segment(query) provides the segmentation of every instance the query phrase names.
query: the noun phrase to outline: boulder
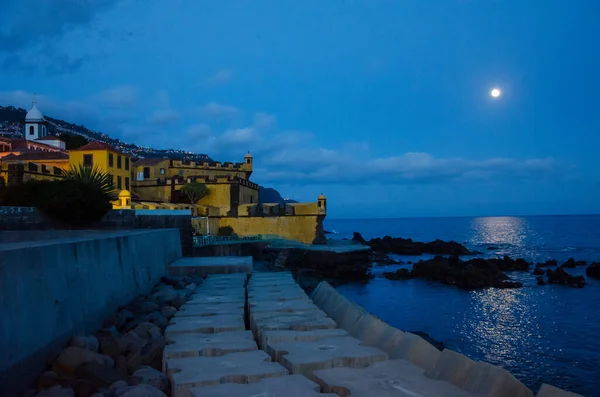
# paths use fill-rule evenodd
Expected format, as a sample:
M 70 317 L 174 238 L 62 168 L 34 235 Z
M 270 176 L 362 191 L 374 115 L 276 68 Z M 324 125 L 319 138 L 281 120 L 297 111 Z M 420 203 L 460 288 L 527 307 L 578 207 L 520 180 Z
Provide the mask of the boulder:
M 585 266 L 588 264 L 584 261 L 576 261 L 572 258 L 569 258 L 566 262 L 561 265 L 561 267 L 566 268 L 575 268 L 579 266 Z
M 111 326 L 112 324 L 118 330 L 122 329 L 125 324 L 130 321 L 134 318 L 134 316 L 132 312 L 126 309 L 121 309 L 109 320 L 107 325 Z
M 99 352 L 102 354 L 107 355 L 114 359 L 122 353 L 122 347 L 120 343 L 122 336 L 117 330 L 115 326 L 112 326 L 102 329 L 96 333 L 99 344 Z
M 93 352 L 89 350 L 78 347 L 69 346 L 61 352 L 53 364 L 52 369 L 59 375 L 70 377 L 74 375 L 76 369 L 82 364 L 88 362 L 94 362 L 111 367 L 114 366 L 114 360 L 109 356 Z
M 127 381 L 119 380 L 121 381 L 116 381 L 116 382 L 112 384 L 108 387 L 108 391 L 114 393 L 118 390 L 122 389 L 129 386 L 129 384 Z
M 160 308 L 157 303 L 150 301 L 135 301 L 137 302 L 133 302 L 131 307 L 134 314 L 136 313 L 143 314 L 148 314 L 155 311 L 160 310 Z
M 57 373 L 53 371 L 46 371 L 38 378 L 37 383 L 37 388 L 40 389 L 44 389 L 61 384 Z
M 129 372 L 133 372 L 146 365 L 156 368 L 162 368 L 162 359 L 163 351 L 166 345 L 166 342 L 162 334 L 152 337 L 145 346 L 140 349 L 131 350 L 126 357 Z
M 94 352 L 98 352 L 99 342 L 97 338 L 92 335 L 87 336 L 75 336 L 71 341 L 70 346 L 83 348 Z
M 600 262 L 595 262 L 590 264 L 590 265 L 586 270 L 586 275 L 591 278 L 600 279 Z
M 108 386 L 120 380 L 127 380 L 127 374 L 124 376 L 114 367 L 94 362 L 85 362 L 78 366 L 75 372 L 76 377 L 81 380 L 85 380 L 94 383 L 97 388 Z
M 118 390 L 114 393 L 114 397 L 167 397 L 165 393 L 153 386 L 148 384 L 139 384 L 141 385 L 129 386 Z
M 172 318 L 175 314 L 177 311 L 177 309 L 175 307 L 171 306 L 165 306 L 161 308 L 161 314 L 168 320 Z
M 132 330 L 127 333 L 121 336 L 118 340 L 118 346 L 119 348 L 117 356 L 121 355 L 122 353 L 126 353 L 136 349 L 138 350 L 142 348 L 147 342 L 147 338 L 135 332 L 135 330 Z
M 167 377 L 160 371 L 151 367 L 147 366 L 142 366 L 132 374 L 130 380 L 132 385 L 147 384 L 151 385 L 163 391 L 167 392 L 168 382 Z
M 191 283 L 187 285 L 186 285 L 184 289 L 189 291 L 192 292 L 197 288 L 197 285 L 195 283 Z
M 421 255 L 425 253 L 439 255 L 467 255 L 472 253 L 466 247 L 454 241 L 446 242 L 441 240 L 437 240 L 427 243 L 419 242 L 415 242 L 411 239 L 393 238 L 389 236 L 372 239 L 367 243 L 373 250 L 383 253 L 393 253 L 401 255 Z
M 59 386 L 54 386 L 44 390 L 39 391 L 34 397 L 75 397 L 75 393 L 73 389 Z
M 578 288 L 583 288 L 586 283 L 584 276 L 573 276 L 566 272 L 563 267 L 559 267 L 553 271 L 548 269 L 547 273 L 548 277 L 548 284 L 556 284 L 567 285 L 571 287 Z
M 162 315 L 160 311 L 155 311 L 143 317 L 143 320 L 151 323 L 162 329 L 166 328 L 166 327 L 168 323 L 167 319 Z
M 161 329 L 156 325 L 152 323 L 148 322 L 142 322 L 132 331 L 144 339 L 148 339 L 153 337 L 162 336 Z

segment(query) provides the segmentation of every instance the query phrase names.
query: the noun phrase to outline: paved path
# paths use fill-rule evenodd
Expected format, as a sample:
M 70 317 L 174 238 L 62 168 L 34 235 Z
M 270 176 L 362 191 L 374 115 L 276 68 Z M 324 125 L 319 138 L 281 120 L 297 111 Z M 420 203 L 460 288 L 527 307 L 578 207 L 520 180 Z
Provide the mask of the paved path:
M 163 369 L 171 381 L 172 397 L 240 397 L 263 396 L 275 397 L 394 396 L 469 396 L 466 392 L 446 382 L 436 381 L 425 377 L 422 369 L 404 360 L 389 360 L 387 354 L 378 348 L 367 346 L 351 336 L 320 310 L 295 282 L 289 272 L 273 273 L 253 273 L 248 281 L 246 273 L 210 275 L 171 321 L 165 333 L 169 343 L 163 357 Z

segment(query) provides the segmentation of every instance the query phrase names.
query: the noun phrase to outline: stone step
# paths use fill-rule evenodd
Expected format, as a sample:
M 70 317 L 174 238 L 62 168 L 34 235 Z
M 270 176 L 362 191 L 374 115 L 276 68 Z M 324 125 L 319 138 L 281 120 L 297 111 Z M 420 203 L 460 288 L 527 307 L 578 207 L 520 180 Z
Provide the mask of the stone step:
M 212 334 L 221 332 L 240 331 L 245 331 L 245 325 L 243 315 L 227 314 L 221 314 L 223 315 L 205 316 L 173 317 L 170 322 L 165 331 L 165 337 L 172 340 L 174 334 L 190 333 L 197 333 Z
M 257 351 L 233 353 L 217 357 L 203 357 L 166 359 L 166 373 L 171 381 L 171 397 L 188 397 L 192 396 L 190 389 L 194 387 L 216 385 L 223 383 L 235 383 L 244 384 L 257 382 L 261 379 L 288 375 L 288 371 L 279 363 L 271 362 L 269 357 L 264 351 Z
M 344 337 L 349 335 L 344 329 L 323 329 L 307 331 L 279 330 L 269 331 L 265 331 L 262 333 L 261 346 L 266 346 L 271 343 L 275 343 L 297 341 L 316 341 L 336 337 Z
M 172 263 L 169 268 L 170 274 L 174 276 L 180 276 L 203 277 L 216 274 L 223 274 L 240 273 L 251 274 L 253 267 L 253 261 L 251 256 L 239 257 L 241 256 L 220 256 L 216 257 L 188 257 L 180 259 Z
M 363 368 L 377 362 L 388 360 L 388 355 L 379 349 L 362 345 L 361 341 L 349 336 L 323 339 L 315 341 L 299 341 L 270 343 L 266 345 L 266 350 L 273 360 L 279 362 L 292 373 L 302 375 L 314 380 L 313 372 L 320 369 L 340 367 Z
M 251 331 L 235 331 L 231 332 L 223 332 L 215 334 L 203 334 L 199 333 L 179 334 L 171 334 L 166 342 L 170 343 L 165 347 L 163 355 L 163 363 L 168 359 L 204 356 L 209 357 L 215 357 L 231 353 L 257 350 L 258 348 Z
M 201 304 L 185 304 L 176 312 L 175 317 L 198 316 L 211 316 L 219 314 L 234 314 L 243 315 L 245 314 L 244 305 L 242 302 L 235 302 L 231 303 L 223 303 Z
M 300 375 L 291 375 L 279 377 L 262 379 L 256 383 L 246 384 L 235 384 L 231 383 L 212 386 L 199 387 L 190 389 L 192 397 L 338 397 L 338 394 L 329 393 L 323 394 L 319 392 L 321 386 Z
M 339 395 L 357 397 L 404 397 L 427 396 L 436 397 L 440 396 L 449 397 L 462 397 L 477 396 L 447 382 L 426 378 L 423 369 L 402 359 L 377 362 L 365 368 L 355 368 L 343 367 L 317 370 L 313 372 L 314 380 L 322 386 L 322 391 L 329 392 L 335 390 Z

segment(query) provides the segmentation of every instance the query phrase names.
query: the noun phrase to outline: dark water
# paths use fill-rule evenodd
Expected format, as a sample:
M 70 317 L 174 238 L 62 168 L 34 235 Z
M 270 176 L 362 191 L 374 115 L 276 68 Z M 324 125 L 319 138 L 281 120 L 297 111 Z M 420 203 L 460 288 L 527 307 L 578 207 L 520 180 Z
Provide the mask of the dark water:
M 510 277 L 523 283 L 523 288 L 502 290 L 462 291 L 453 287 L 421 280 L 391 281 L 378 277 L 367 284 L 347 284 L 338 288 L 341 293 L 394 326 L 406 331 L 422 331 L 443 342 L 450 348 L 476 359 L 487 361 L 504 367 L 536 392 L 543 382 L 588 396 L 600 396 L 600 280 L 588 279 L 588 285 L 582 289 L 575 289 L 564 286 L 537 286 L 534 276 L 523 272 L 508 272 Z M 498 217 L 423 218 L 372 220 L 326 220 L 326 229 L 338 231 L 332 238 L 351 238 L 353 230 L 361 232 L 366 239 L 387 235 L 429 242 L 437 238 L 461 242 L 470 248 L 485 252 L 485 256 L 506 255 L 538 261 L 555 258 L 560 262 L 572 257 L 577 260 L 600 261 L 600 215 L 580 216 Z M 400 266 L 375 267 L 372 272 L 378 275 Z M 584 269 L 566 269 L 573 274 L 584 274 Z M 404 261 L 417 260 L 421 257 L 398 257 Z M 496 250 L 486 250 L 490 246 L 496 246 Z

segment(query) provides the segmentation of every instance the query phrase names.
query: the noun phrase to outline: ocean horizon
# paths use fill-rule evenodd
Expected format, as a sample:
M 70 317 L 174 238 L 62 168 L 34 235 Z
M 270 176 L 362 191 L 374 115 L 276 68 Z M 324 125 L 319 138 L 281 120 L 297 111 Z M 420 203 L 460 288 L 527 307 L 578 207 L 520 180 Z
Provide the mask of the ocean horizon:
M 348 283 L 337 287 L 342 294 L 392 325 L 406 331 L 424 332 L 447 346 L 472 358 L 504 367 L 535 392 L 543 382 L 587 396 L 600 395 L 600 369 L 597 365 L 600 348 L 600 312 L 593 305 L 600 300 L 600 281 L 587 277 L 583 268 L 566 270 L 575 275 L 584 275 L 588 284 L 582 290 L 560 285 L 537 285 L 535 277 L 528 272 L 507 272 L 510 278 L 522 283 L 524 287 L 516 289 L 486 289 L 474 291 L 459 290 L 455 287 L 419 279 L 391 281 L 382 277 L 383 272 L 411 266 L 408 262 L 430 258 L 425 256 L 393 256 L 405 263 L 398 265 L 374 266 L 372 270 L 375 278 L 367 283 Z M 579 214 L 575 215 L 544 215 L 522 216 L 376 218 L 354 219 L 325 219 L 325 230 L 337 232 L 326 237 L 335 239 L 352 238 L 353 231 L 361 233 L 365 239 L 386 236 L 410 238 L 416 241 L 453 240 L 481 253 L 479 257 L 507 256 L 538 262 L 554 259 L 561 263 L 571 258 L 589 263 L 600 260 L 600 214 Z

